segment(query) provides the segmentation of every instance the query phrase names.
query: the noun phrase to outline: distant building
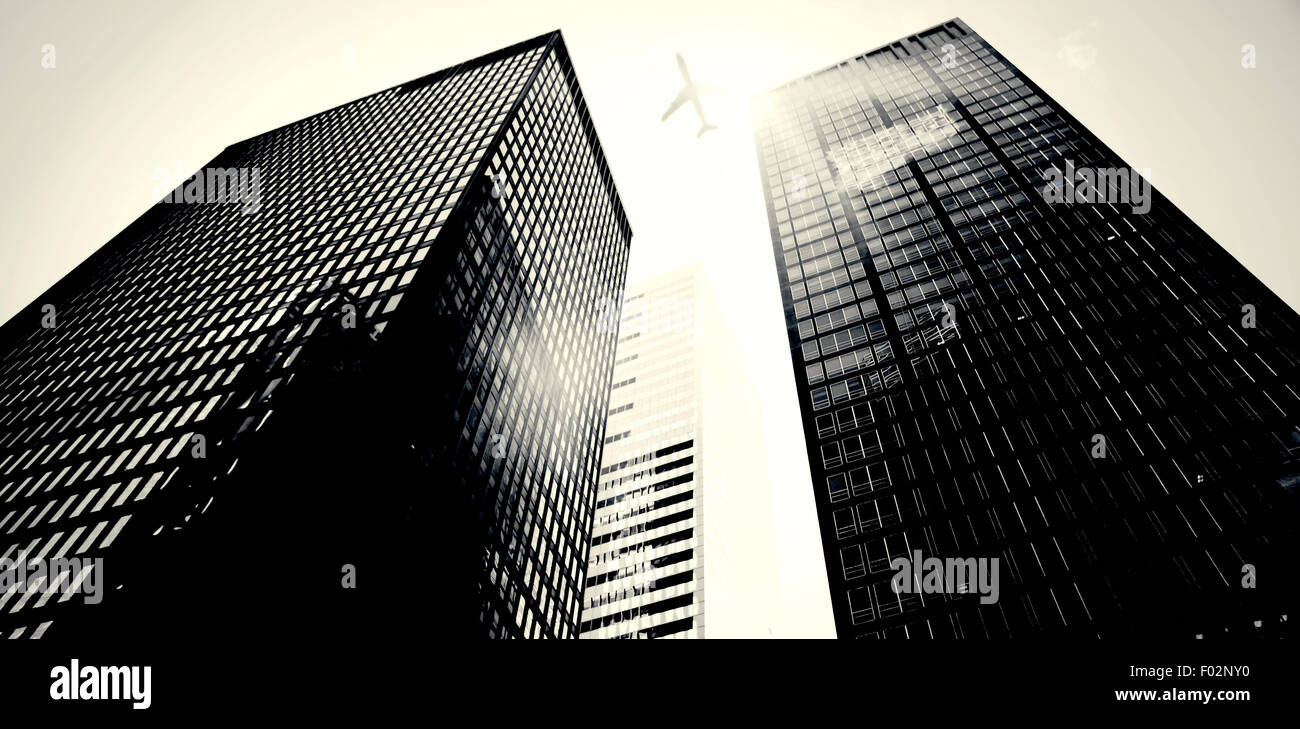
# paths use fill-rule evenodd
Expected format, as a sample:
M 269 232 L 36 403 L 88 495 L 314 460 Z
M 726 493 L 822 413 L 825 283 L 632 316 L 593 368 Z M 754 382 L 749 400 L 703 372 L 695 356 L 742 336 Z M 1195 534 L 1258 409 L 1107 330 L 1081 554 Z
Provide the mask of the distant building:
M 700 344 L 696 321 L 701 282 L 697 267 L 689 266 L 628 287 L 618 328 L 618 345 L 609 399 L 609 416 L 599 481 L 582 617 L 582 638 L 631 638 L 704 637 L 704 502 Z

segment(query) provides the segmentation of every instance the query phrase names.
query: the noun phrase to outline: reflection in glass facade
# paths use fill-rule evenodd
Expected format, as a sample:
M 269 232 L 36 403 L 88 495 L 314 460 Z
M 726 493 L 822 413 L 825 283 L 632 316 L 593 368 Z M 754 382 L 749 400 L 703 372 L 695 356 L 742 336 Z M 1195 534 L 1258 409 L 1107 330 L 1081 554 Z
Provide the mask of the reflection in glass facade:
M 347 104 L 231 146 L 207 167 L 259 172 L 260 206 L 161 202 L 3 327 L 0 340 L 0 552 L 11 558 L 102 557 L 110 588 L 102 605 L 84 604 L 66 591 L 80 576 L 63 574 L 0 596 L 0 634 L 12 638 L 106 630 L 150 638 L 177 626 L 209 635 L 408 635 L 416 625 L 464 636 L 575 638 L 615 341 L 598 326 L 602 301 L 621 297 L 631 233 L 561 37 L 557 31 Z M 356 590 L 340 579 L 351 569 Z
M 599 481 L 581 628 L 582 638 L 704 638 L 704 582 L 702 450 L 701 363 L 696 321 L 699 281 L 697 266 L 690 266 L 629 286 L 618 329 L 618 346 L 611 386 L 609 417 Z
M 1047 182 L 1063 169 L 1126 170 L 1125 163 L 961 21 L 956 19 L 779 87 L 756 100 L 756 140 L 805 428 L 838 633 L 841 637 L 1081 635 L 1146 634 L 1205 638 L 1285 634 L 1295 601 L 1295 488 L 1300 479 L 1300 318 L 1158 192 L 1146 207 L 1113 178 L 1091 198 L 1053 204 Z M 925 557 L 999 560 L 999 599 L 985 605 L 968 588 L 895 591 L 893 561 L 919 552 Z

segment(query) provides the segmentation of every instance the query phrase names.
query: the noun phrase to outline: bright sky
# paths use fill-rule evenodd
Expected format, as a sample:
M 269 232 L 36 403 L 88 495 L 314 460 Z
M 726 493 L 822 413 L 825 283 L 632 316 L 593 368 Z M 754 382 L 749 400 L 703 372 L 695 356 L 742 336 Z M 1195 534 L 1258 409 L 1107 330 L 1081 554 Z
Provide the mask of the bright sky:
M 630 278 L 644 278 L 699 258 L 712 281 L 757 398 L 734 407 L 763 425 L 780 567 L 776 635 L 833 634 L 791 369 L 747 110 L 748 96 L 959 15 L 1135 167 L 1151 169 L 1151 182 L 1291 305 L 1300 304 L 1300 259 L 1291 250 L 1292 165 L 1300 156 L 1300 103 L 1294 90 L 1300 62 L 1291 45 L 1300 33 L 1300 4 L 1278 0 L 1249 2 L 1095 0 L 1088 2 L 883 0 L 583 2 L 567 1 L 284 2 L 227 0 L 217 3 L 1 1 L 0 87 L 8 109 L 0 142 L 0 320 L 6 320 L 151 205 L 156 167 L 197 169 L 230 143 L 558 27 L 563 31 L 634 231 Z M 705 100 L 709 119 L 721 128 L 696 140 L 697 121 L 688 106 L 663 125 L 658 119 L 679 88 L 673 53 L 683 53 L 696 80 L 732 90 Z M 1242 45 L 1256 46 L 1257 69 L 1241 68 Z M 56 68 L 41 68 L 43 45 L 55 45 Z

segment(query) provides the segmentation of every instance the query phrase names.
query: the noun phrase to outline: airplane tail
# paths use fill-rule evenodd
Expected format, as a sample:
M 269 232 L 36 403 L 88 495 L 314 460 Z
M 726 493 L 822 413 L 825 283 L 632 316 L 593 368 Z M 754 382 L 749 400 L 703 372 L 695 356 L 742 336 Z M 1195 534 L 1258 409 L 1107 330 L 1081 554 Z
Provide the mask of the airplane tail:
M 717 125 L 713 125 L 706 122 L 701 127 L 697 133 L 697 138 L 701 137 L 705 132 L 718 129 Z

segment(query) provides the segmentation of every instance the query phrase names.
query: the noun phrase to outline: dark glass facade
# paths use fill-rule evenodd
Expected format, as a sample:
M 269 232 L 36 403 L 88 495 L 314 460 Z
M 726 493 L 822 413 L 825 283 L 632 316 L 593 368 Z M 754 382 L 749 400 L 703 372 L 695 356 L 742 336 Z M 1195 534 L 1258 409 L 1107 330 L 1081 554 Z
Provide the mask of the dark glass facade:
M 1047 188 L 1054 169 L 1127 169 L 1123 161 L 959 19 L 953 20 L 777 88 L 755 101 L 755 135 L 812 472 L 837 629 L 841 637 L 990 637 L 1030 635 L 1228 637 L 1285 635 L 1295 606 L 1296 485 L 1300 480 L 1300 317 L 1155 190 L 1144 205 L 1114 184 L 1090 201 L 1053 202 Z M 924 557 L 999 560 L 999 599 L 986 605 L 973 594 L 895 590 L 893 561 L 920 551 Z
M 4 326 L 0 341 L 0 551 L 12 558 L 102 557 L 109 592 L 98 606 L 63 598 L 70 575 L 0 598 L 0 634 L 10 638 L 103 633 L 161 640 L 175 635 L 272 638 L 300 634 L 366 639 L 452 633 L 458 637 L 576 637 L 615 338 L 599 326 L 603 301 L 621 299 L 631 232 L 558 30 L 232 145 L 204 169 L 258 171 L 259 204 L 160 203 Z

